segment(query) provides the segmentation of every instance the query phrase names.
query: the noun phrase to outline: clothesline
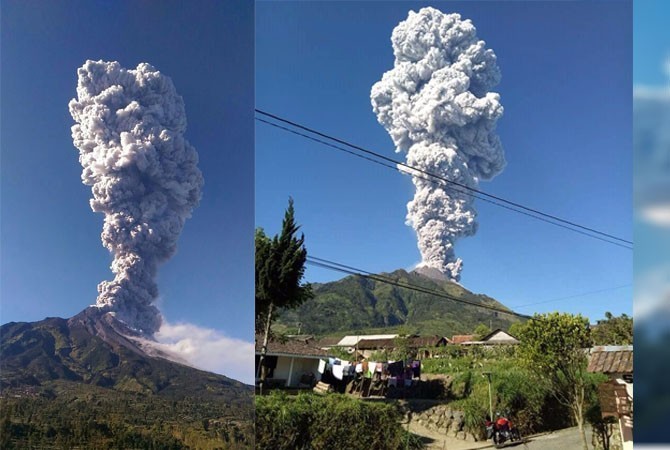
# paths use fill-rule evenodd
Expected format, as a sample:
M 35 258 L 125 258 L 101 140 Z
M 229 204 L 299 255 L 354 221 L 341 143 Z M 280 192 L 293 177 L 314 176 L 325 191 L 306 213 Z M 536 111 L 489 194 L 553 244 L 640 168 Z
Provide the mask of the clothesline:
M 377 377 L 382 380 L 391 380 L 390 385 L 397 385 L 397 380 L 403 380 L 406 386 L 411 385 L 411 381 L 416 378 L 420 378 L 421 366 L 421 362 L 417 360 L 412 360 L 409 364 L 405 364 L 405 361 L 397 361 L 391 360 L 383 362 L 365 360 L 354 364 L 350 362 L 337 358 L 328 358 L 328 360 L 320 360 L 318 370 L 321 375 L 329 370 L 336 379 L 341 380 L 348 376 L 354 376 L 357 374 L 367 378 Z

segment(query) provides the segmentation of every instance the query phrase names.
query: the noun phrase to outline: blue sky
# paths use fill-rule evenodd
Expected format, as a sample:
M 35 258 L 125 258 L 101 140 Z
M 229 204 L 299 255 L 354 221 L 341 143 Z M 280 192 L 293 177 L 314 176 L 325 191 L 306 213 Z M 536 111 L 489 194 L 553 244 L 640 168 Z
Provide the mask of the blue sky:
M 369 101 L 370 88 L 394 64 L 390 40 L 392 30 L 411 10 L 430 5 L 472 19 L 480 37 L 496 52 L 503 79 L 497 89 L 506 112 L 497 124 L 509 164 L 500 176 L 479 186 L 484 191 L 632 241 L 631 149 L 632 97 L 632 11 L 631 2 L 317 2 L 258 2 L 256 6 L 256 107 L 396 158 L 390 137 L 377 122 Z M 413 230 L 404 224 L 407 204 L 414 191 L 409 177 L 337 152 L 259 123 L 256 128 L 256 224 L 276 234 L 289 195 L 295 199 L 296 216 L 305 234 L 309 254 L 377 272 L 413 267 L 420 259 Z M 457 243 L 456 252 L 464 261 L 461 283 L 471 291 L 488 294 L 523 313 L 559 311 L 584 314 L 594 321 L 606 312 L 632 314 L 632 252 L 478 201 L 479 233 Z M 317 282 L 341 278 L 337 272 L 308 268 L 307 280 Z M 553 300 L 600 290 L 607 291 L 557 301 Z
M 1 322 L 39 320 L 49 316 L 69 317 L 96 301 L 98 282 L 113 278 L 109 266 L 112 258 L 100 243 L 103 215 L 93 213 L 89 206 L 90 188 L 80 182 L 81 166 L 69 132 L 73 122 L 68 111 L 68 101 L 76 95 L 76 72 L 86 59 L 118 60 L 125 68 L 135 68 L 139 62 L 148 62 L 172 79 L 186 106 L 188 126 L 185 136 L 197 149 L 205 182 L 201 204 L 186 223 L 175 257 L 159 269 L 160 308 L 169 322 L 185 322 L 222 331 L 228 336 L 252 341 L 253 329 L 253 4 L 245 1 L 202 1 L 197 8 L 185 2 L 122 1 L 21 2 L 2 0 L 2 223 Z

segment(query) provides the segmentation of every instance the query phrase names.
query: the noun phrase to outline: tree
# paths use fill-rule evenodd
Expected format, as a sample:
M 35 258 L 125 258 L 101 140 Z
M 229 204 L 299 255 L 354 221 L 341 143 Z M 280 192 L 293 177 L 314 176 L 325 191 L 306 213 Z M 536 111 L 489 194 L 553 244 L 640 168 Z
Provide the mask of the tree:
M 586 403 L 593 385 L 587 373 L 587 350 L 590 346 L 590 333 L 588 320 L 580 315 L 574 315 L 563 313 L 549 313 L 551 314 L 536 315 L 518 330 L 520 342 L 518 352 L 520 359 L 531 371 L 549 382 L 554 397 L 571 410 L 580 432 L 584 450 L 588 450 L 588 446 L 584 426 Z
M 474 340 L 480 341 L 479 340 L 491 333 L 491 331 L 490 327 L 482 323 L 479 323 L 476 327 L 473 332 L 474 336 Z
M 605 320 L 599 320 L 596 326 L 592 328 L 591 333 L 594 345 L 633 345 L 633 318 L 623 314 L 619 317 L 613 316 L 611 312 L 605 312 Z
M 313 297 L 311 286 L 302 282 L 304 275 L 307 252 L 304 246 L 304 235 L 297 236 L 299 227 L 295 222 L 293 201 L 290 197 L 288 206 L 283 220 L 281 233 L 270 239 L 261 228 L 257 229 L 255 235 L 255 287 L 256 333 L 263 333 L 263 344 L 259 363 L 262 367 L 269 337 L 271 324 L 276 318 L 276 308 L 294 308 Z M 264 371 L 261 375 L 261 390 L 264 380 Z
M 526 322 L 515 322 L 510 325 L 510 326 L 508 330 L 508 334 L 518 339 L 522 332 L 523 327 L 526 325 Z

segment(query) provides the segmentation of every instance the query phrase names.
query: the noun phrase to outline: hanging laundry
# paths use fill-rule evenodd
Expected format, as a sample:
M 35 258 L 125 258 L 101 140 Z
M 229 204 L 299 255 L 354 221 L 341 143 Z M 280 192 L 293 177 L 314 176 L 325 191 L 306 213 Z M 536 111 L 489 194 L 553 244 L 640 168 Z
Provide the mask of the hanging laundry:
M 369 372 L 370 374 L 374 373 L 378 363 L 374 362 L 370 362 L 368 366 Z
M 413 361 L 411 365 L 412 370 L 414 379 L 415 378 L 420 378 L 421 366 L 421 362 L 419 361 Z
M 401 375 L 403 371 L 403 365 L 402 361 L 397 361 L 389 363 L 387 369 L 390 375 L 394 377 L 397 377 Z
M 334 377 L 339 380 L 342 380 L 344 375 L 343 370 L 344 372 L 344 366 L 340 364 L 339 364 L 332 366 L 332 372 Z

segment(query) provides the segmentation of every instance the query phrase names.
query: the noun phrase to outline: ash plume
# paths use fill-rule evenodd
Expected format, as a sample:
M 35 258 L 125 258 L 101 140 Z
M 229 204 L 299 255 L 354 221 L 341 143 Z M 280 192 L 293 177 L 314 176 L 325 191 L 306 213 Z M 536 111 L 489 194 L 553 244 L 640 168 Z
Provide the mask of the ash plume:
M 496 122 L 504 112 L 498 94 L 490 91 L 501 79 L 494 52 L 486 48 L 484 41 L 478 39 L 475 28 L 469 20 L 461 20 L 460 14 L 445 14 L 429 6 L 417 12 L 410 11 L 408 17 L 394 29 L 391 38 L 395 59 L 394 66 L 371 88 L 371 103 L 378 120 L 390 134 L 398 152 L 406 153 L 406 164 L 475 189 L 480 180 L 488 180 L 501 172 L 505 165 L 503 149 L 495 130 Z M 421 266 L 435 268 L 454 281 L 459 281 L 463 261 L 454 254 L 454 243 L 458 238 L 475 234 L 477 227 L 473 198 L 465 189 L 445 183 L 439 185 L 429 181 L 427 175 L 400 168 L 411 175 L 416 189 L 414 199 L 408 203 L 407 223 L 415 229 L 422 258 Z
M 187 127 L 183 100 L 177 93 L 171 80 L 147 63 L 140 63 L 135 70 L 126 70 L 118 62 L 88 61 L 78 70 L 77 99 L 70 100 L 69 111 L 76 123 L 72 128 L 73 143 L 79 150 L 79 160 L 83 168 L 81 177 L 84 184 L 92 187 L 91 209 L 104 214 L 102 243 L 113 255 L 111 269 L 116 277 L 111 281 L 103 281 L 98 286 L 97 306 L 112 312 L 130 327 L 150 336 L 161 327 L 161 315 L 153 303 L 159 294 L 155 279 L 158 265 L 175 254 L 177 240 L 187 219 L 200 200 L 203 178 L 197 166 L 198 158 L 196 151 L 182 136 Z

